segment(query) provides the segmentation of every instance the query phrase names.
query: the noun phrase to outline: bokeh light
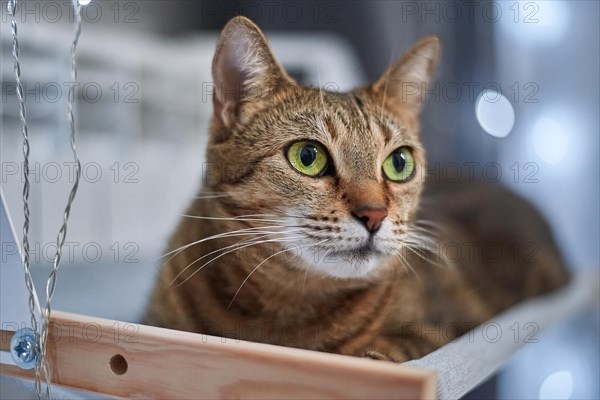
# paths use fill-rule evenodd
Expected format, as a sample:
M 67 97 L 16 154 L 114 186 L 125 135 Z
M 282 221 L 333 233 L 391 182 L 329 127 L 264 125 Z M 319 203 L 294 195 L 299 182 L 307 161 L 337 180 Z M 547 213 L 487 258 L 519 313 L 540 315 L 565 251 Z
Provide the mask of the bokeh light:
M 476 117 L 482 129 L 492 136 L 499 137 L 506 137 L 512 131 L 515 120 L 515 114 L 513 106 L 507 98 L 497 91 L 488 89 L 481 92 L 476 101 L 475 110 Z

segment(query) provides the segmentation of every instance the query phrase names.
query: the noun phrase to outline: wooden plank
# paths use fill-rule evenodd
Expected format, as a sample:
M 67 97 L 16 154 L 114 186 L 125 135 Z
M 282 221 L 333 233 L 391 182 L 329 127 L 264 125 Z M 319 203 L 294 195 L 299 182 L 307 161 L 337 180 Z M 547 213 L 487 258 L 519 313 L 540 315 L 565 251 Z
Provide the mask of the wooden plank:
M 0 351 L 9 351 L 10 349 L 10 341 L 11 341 L 15 331 L 0 330 Z
M 54 311 L 49 336 L 49 357 L 52 367 L 53 382 L 60 385 L 118 397 L 137 398 L 243 398 L 278 399 L 282 398 L 357 399 L 428 399 L 436 397 L 436 377 L 434 371 L 385 362 L 221 338 Z M 23 377 L 31 377 L 32 373 L 2 364 L 0 373 Z

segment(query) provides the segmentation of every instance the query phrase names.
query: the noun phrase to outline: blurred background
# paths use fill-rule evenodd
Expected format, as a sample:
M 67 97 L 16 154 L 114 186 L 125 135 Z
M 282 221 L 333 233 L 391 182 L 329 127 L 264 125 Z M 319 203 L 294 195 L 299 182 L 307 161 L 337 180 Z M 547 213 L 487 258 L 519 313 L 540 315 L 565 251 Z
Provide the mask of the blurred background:
M 82 10 L 83 28 L 78 55 L 77 117 L 79 153 L 83 164 L 82 182 L 73 210 L 54 304 L 57 309 L 134 322 L 140 320 L 165 243 L 185 205 L 200 187 L 211 107 L 210 68 L 217 33 L 232 16 L 245 15 L 257 23 L 266 33 L 280 62 L 302 83 L 332 90 L 346 91 L 373 80 L 418 39 L 431 33 L 441 37 L 444 53 L 422 117 L 422 137 L 428 152 L 429 174 L 450 180 L 467 171 L 477 179 L 503 182 L 536 204 L 548 219 L 571 269 L 597 269 L 600 264 L 599 71 L 599 3 L 595 1 L 279 1 L 91 1 Z M 69 149 L 66 99 L 70 82 L 68 54 L 73 33 L 73 12 L 68 1 L 20 1 L 17 11 L 23 76 L 31 140 L 31 235 L 34 278 L 38 287 L 43 289 L 55 251 L 55 241 L 74 171 Z M 540 335 L 512 358 L 500 374 L 469 395 L 473 398 L 542 399 L 552 398 L 599 399 L 598 309 L 579 315 Z M 3 0 L 1 32 L 1 186 L 18 233 L 22 224 L 22 141 L 14 77 L 10 20 Z

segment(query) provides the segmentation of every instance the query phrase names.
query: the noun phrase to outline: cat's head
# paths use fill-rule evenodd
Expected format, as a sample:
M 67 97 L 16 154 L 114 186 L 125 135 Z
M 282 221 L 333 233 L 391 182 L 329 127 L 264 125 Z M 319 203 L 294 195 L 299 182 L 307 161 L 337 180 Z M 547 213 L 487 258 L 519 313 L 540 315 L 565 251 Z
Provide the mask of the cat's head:
M 367 276 L 388 258 L 401 255 L 404 247 L 411 239 L 410 233 L 424 179 L 425 157 L 419 138 L 418 115 L 422 105 L 422 97 L 439 57 L 440 45 L 437 38 L 429 37 L 419 42 L 371 85 L 349 93 L 334 93 L 301 86 L 289 77 L 275 59 L 261 30 L 247 18 L 237 17 L 229 22 L 220 36 L 213 62 L 214 96 L 214 114 L 207 154 L 210 170 L 205 177 L 205 189 L 226 194 L 218 199 L 221 207 L 234 215 L 251 215 L 256 218 L 243 217 L 267 238 L 269 232 L 286 232 L 269 237 L 296 246 L 294 252 L 301 255 L 295 265 L 335 277 L 357 278 Z

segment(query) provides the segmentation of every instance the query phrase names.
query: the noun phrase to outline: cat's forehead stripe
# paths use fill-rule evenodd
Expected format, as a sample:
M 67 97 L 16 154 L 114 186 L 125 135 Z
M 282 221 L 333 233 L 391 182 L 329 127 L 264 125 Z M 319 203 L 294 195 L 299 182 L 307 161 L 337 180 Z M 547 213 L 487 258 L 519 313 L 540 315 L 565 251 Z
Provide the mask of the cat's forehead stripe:
M 287 115 L 287 121 L 292 122 L 285 129 L 295 137 L 304 138 L 320 141 L 325 144 L 330 143 L 340 145 L 348 140 L 354 142 L 356 135 L 360 136 L 361 141 L 378 142 L 385 147 L 414 146 L 416 139 L 403 123 L 381 112 L 380 106 L 376 104 L 369 98 L 361 97 L 361 93 L 335 93 L 314 91 L 310 93 L 309 98 L 296 95 L 288 99 L 288 103 L 293 101 L 296 108 L 293 112 L 289 113 L 290 106 L 284 100 L 272 109 L 278 109 L 282 115 Z M 270 128 L 282 121 L 277 119 L 266 124 Z M 270 115 L 276 114 L 274 110 Z
M 370 118 L 367 114 L 364 108 L 364 104 L 362 100 L 356 94 L 352 94 L 353 103 L 354 103 L 358 111 L 365 123 L 368 130 L 371 130 Z
M 391 143 L 398 145 L 403 145 L 412 144 L 413 141 L 408 132 L 407 128 L 405 126 L 399 125 L 386 116 L 382 116 L 378 122 L 378 126 L 380 126 L 383 132 L 386 137 L 386 144 Z
M 327 135 L 326 141 L 338 142 L 346 140 L 350 140 L 355 144 L 355 140 L 351 139 L 357 134 L 361 136 L 361 140 L 365 140 L 366 136 L 370 136 L 372 140 L 380 140 L 384 147 L 388 147 L 390 143 L 396 146 L 407 145 L 412 145 L 413 141 L 407 131 L 406 127 L 399 125 L 388 118 L 384 117 L 375 118 L 366 110 L 359 108 L 359 103 L 352 98 L 349 103 L 341 104 L 333 110 L 323 111 L 324 115 L 317 113 L 315 120 L 320 129 L 316 130 L 321 134 Z
M 329 117 L 325 117 L 324 119 L 325 121 L 325 125 L 327 129 L 327 131 L 330 135 L 332 140 L 336 140 L 337 136 L 337 129 L 336 129 L 334 121 Z
M 381 128 L 382 133 L 383 133 L 385 145 L 388 145 L 391 141 L 393 136 L 392 131 L 389 127 L 384 124 L 383 125 L 379 125 Z

